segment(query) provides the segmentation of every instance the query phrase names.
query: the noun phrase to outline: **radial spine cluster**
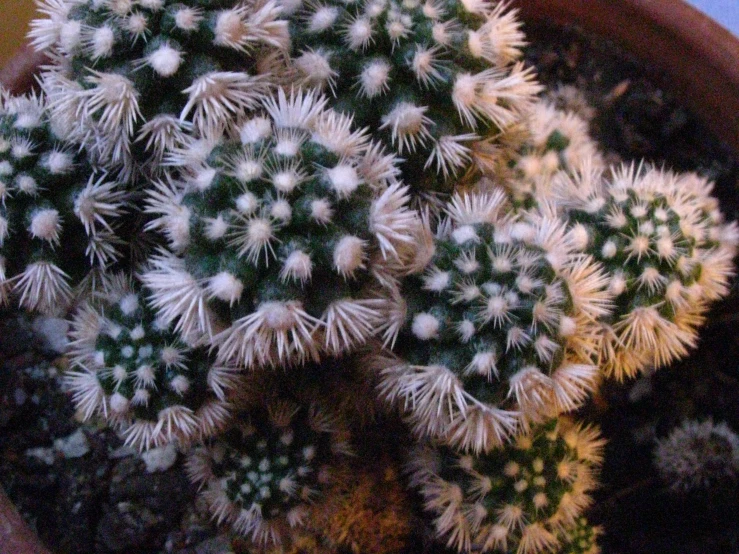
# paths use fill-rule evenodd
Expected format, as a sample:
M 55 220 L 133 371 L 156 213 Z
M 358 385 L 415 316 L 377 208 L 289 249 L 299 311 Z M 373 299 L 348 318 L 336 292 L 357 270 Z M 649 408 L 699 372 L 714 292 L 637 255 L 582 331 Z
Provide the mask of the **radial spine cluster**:
M 331 483 L 332 467 L 341 457 L 351 454 L 347 432 L 338 419 L 314 406 L 307 407 L 284 398 L 273 398 L 263 406 L 254 407 L 239 413 L 232 426 L 215 441 L 195 450 L 188 461 L 188 471 L 192 480 L 204 486 L 203 496 L 217 519 L 231 523 L 237 531 L 263 546 L 280 545 L 287 539 L 291 528 L 303 526 L 312 504 L 319 502 L 326 487 Z
M 385 276 L 404 248 L 410 245 L 418 217 L 407 208 L 407 190 L 395 181 L 396 171 L 390 156 L 386 156 L 361 133 L 351 130 L 351 119 L 323 109 L 323 103 L 310 94 L 281 94 L 266 104 L 266 113 L 243 124 L 240 141 L 228 142 L 211 149 L 204 160 L 184 167 L 189 176 L 172 187 L 163 184 L 151 194 L 150 211 L 159 216 L 152 226 L 163 229 L 178 257 L 166 254 L 157 257 L 143 279 L 153 292 L 153 303 L 169 321 L 179 318 L 178 326 L 187 334 L 214 335 L 221 359 L 236 359 L 248 367 L 297 363 L 320 358 L 321 353 L 340 353 L 357 347 L 374 334 L 381 322 L 384 304 L 373 292 L 391 277 Z
M 279 7 L 272 1 L 243 2 L 236 0 L 217 2 L 158 0 L 42 0 L 40 9 L 49 17 L 33 21 L 30 35 L 36 48 L 50 53 L 52 62 L 44 76 L 44 88 L 50 98 L 52 114 L 66 127 L 71 137 L 85 143 L 94 157 L 106 165 L 121 165 L 128 176 L 141 170 L 158 171 L 164 152 L 182 142 L 187 133 L 211 137 L 217 136 L 245 111 L 254 107 L 282 74 L 289 41 L 286 22 L 279 19 Z
M 406 0 L 402 2 L 383 0 L 362 0 L 351 3 L 334 0 L 308 2 L 283 0 L 283 9 L 291 21 L 292 55 L 301 84 L 334 95 L 337 109 L 354 115 L 359 126 L 367 126 L 404 159 L 403 173 L 417 191 L 450 191 L 455 181 L 489 154 L 490 136 L 520 120 L 539 89 L 532 72 L 519 62 L 524 39 L 515 11 L 506 11 L 505 5 L 475 0 Z
M 161 321 L 146 304 L 142 294 L 136 291 L 126 278 L 119 275 L 109 284 L 110 292 L 97 302 L 89 302 L 80 308 L 72 322 L 72 344 L 70 353 L 75 370 L 67 373 L 67 381 L 75 403 L 85 419 L 99 415 L 121 430 L 127 443 L 142 450 L 161 446 L 175 441 L 187 443 L 213 435 L 222 428 L 228 415 L 228 391 L 237 387 L 238 375 L 233 367 L 216 364 L 207 347 L 193 347 L 186 344 Z
M 461 455 L 445 447 L 421 446 L 409 464 L 413 483 L 419 487 L 427 510 L 435 515 L 434 522 L 438 535 L 459 552 L 497 552 L 523 554 L 534 554 L 557 551 L 562 533 L 579 525 L 580 514 L 593 502 L 588 493 L 596 486 L 597 471 L 602 461 L 602 442 L 597 429 L 555 420 L 533 427 L 530 433 L 519 437 L 515 443 L 478 455 Z
M 47 314 L 60 314 L 70 307 L 77 287 L 89 279 L 92 270 L 101 270 L 119 258 L 118 247 L 122 241 L 116 235 L 117 224 L 126 204 L 126 194 L 124 186 L 102 173 L 94 171 L 75 144 L 61 141 L 52 127 L 43 97 L 31 96 L 13 97 L 4 94 L 0 100 L 0 305 L 7 303 L 12 295 L 22 308 Z
M 610 179 L 603 179 L 596 167 L 573 176 L 559 174 L 554 193 L 569 219 L 570 230 L 568 235 L 574 247 L 591 254 L 603 264 L 609 275 L 609 289 L 615 298 L 614 314 L 603 323 L 600 363 L 604 370 L 619 379 L 632 376 L 648 367 L 660 367 L 686 355 L 697 339 L 697 331 L 709 303 L 727 294 L 739 234 L 735 223 L 725 224 L 716 199 L 710 195 L 712 184 L 694 174 L 679 175 L 647 166 L 621 166 Z
M 593 320 L 608 311 L 608 297 L 604 290 L 606 279 L 588 256 L 570 254 L 564 240 L 565 227 L 553 219 L 514 224 L 501 215 L 505 210 L 504 192 L 455 196 L 448 209 L 448 220 L 440 224 L 436 237 L 427 237 L 427 251 L 421 253 L 415 273 L 406 279 L 397 294 L 386 332 L 387 343 L 394 345 L 394 354 L 379 355 L 377 363 L 382 371 L 381 395 L 405 408 L 418 433 L 431 435 L 457 447 L 479 451 L 500 445 L 523 424 L 576 408 L 594 387 L 597 369 L 588 359 L 595 345 Z

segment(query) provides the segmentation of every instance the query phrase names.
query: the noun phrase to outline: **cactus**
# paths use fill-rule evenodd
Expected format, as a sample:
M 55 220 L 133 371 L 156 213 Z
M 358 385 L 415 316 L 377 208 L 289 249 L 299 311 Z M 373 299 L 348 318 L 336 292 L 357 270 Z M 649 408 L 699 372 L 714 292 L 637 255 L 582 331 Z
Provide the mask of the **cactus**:
M 186 444 L 213 435 L 223 427 L 228 414 L 227 392 L 237 386 L 238 378 L 235 368 L 214 363 L 214 356 L 209 353 L 207 347 L 192 347 L 168 330 L 144 302 L 142 293 L 138 292 L 125 276 L 117 275 L 110 284 L 109 291 L 99 302 L 89 301 L 79 309 L 72 321 L 72 342 L 70 354 L 74 365 L 80 368 L 67 374 L 66 378 L 75 403 L 85 419 L 99 414 L 115 427 L 121 429 L 126 442 L 142 450 L 160 446 L 176 441 Z
M 739 235 L 735 224 L 725 224 L 716 200 L 710 196 L 712 184 L 696 175 L 677 175 L 670 172 L 633 164 L 619 168 L 609 180 L 603 180 L 597 167 L 572 176 L 560 173 L 555 181 L 553 197 L 559 210 L 566 213 L 570 223 L 569 237 L 574 247 L 591 254 L 602 263 L 609 273 L 609 288 L 615 298 L 614 314 L 603 322 L 600 363 L 605 371 L 619 379 L 633 376 L 648 367 L 660 367 L 686 355 L 697 339 L 697 329 L 710 302 L 727 294 L 729 277 L 734 273 L 732 263 Z
M 39 6 L 48 17 L 33 22 L 30 35 L 36 48 L 50 51 L 53 62 L 44 75 L 44 88 L 50 98 L 53 117 L 63 125 L 71 138 L 85 143 L 94 159 L 110 167 L 122 164 L 125 175 L 159 171 L 164 152 L 182 142 L 189 132 L 199 136 L 216 137 L 245 111 L 253 108 L 284 72 L 284 58 L 289 41 L 286 22 L 279 19 L 279 9 L 273 1 L 244 2 L 236 0 L 219 2 L 156 0 L 43 0 Z
M 430 435 L 457 447 L 479 451 L 500 445 L 521 425 L 576 408 L 595 384 L 597 369 L 589 360 L 595 345 L 593 320 L 609 311 L 604 276 L 588 256 L 572 255 L 564 241 L 565 224 L 552 219 L 513 224 L 505 216 L 505 194 L 500 190 L 491 194 L 455 196 L 447 209 L 448 220 L 440 224 L 436 239 L 427 231 L 413 273 L 396 293 L 385 333 L 386 344 L 394 345 L 395 354 L 379 354 L 375 362 L 382 371 L 381 394 L 390 401 L 402 404 L 419 434 Z
M 537 209 L 540 203 L 548 198 L 552 177 L 561 170 L 573 174 L 588 168 L 604 168 L 605 164 L 594 141 L 589 137 L 587 121 L 574 113 L 557 109 L 551 103 L 542 100 L 535 103 L 522 123 L 517 127 L 506 132 L 500 137 L 501 151 L 490 174 L 494 182 L 505 185 L 515 206 L 526 209 Z
M 562 542 L 563 546 L 558 554 L 600 554 L 601 550 L 597 543 L 597 539 L 603 532 L 602 527 L 590 525 L 585 517 L 578 518 L 573 527 L 567 529 L 563 534 Z
M 230 523 L 236 531 L 263 547 L 281 545 L 289 540 L 292 528 L 302 528 L 309 513 L 310 505 L 319 501 L 332 478 L 332 467 L 344 456 L 351 453 L 347 433 L 340 420 L 315 405 L 299 404 L 287 394 L 273 394 L 260 388 L 259 392 L 268 397 L 243 407 L 234 420 L 232 426 L 218 438 L 193 451 L 187 465 L 191 480 L 204 486 L 203 496 L 218 521 Z
M 355 348 L 371 337 L 380 323 L 384 303 L 373 292 L 390 279 L 391 264 L 410 243 L 417 218 L 407 207 L 407 189 L 394 181 L 396 171 L 390 156 L 386 156 L 361 133 L 351 131 L 351 119 L 323 109 L 324 103 L 311 94 L 286 94 L 282 92 L 266 103 L 266 114 L 247 121 L 241 131 L 241 141 L 227 142 L 208 150 L 203 162 L 192 163 L 183 170 L 189 174 L 179 186 L 160 185 L 151 197 L 149 210 L 159 216 L 152 225 L 162 229 L 179 256 L 164 254 L 153 260 L 154 268 L 142 277 L 153 292 L 152 301 L 168 321 L 179 319 L 178 328 L 189 334 L 212 336 L 221 360 L 236 359 L 248 367 L 297 363 L 319 359 L 323 353 L 338 354 Z
M 291 21 L 292 51 L 299 84 L 332 93 L 337 110 L 352 115 L 360 127 L 366 126 L 405 160 L 401 165 L 405 180 L 418 192 L 451 192 L 457 178 L 485 163 L 491 156 L 489 149 L 494 134 L 518 121 L 539 89 L 532 72 L 518 63 L 524 38 L 515 11 L 505 11 L 505 5 L 476 1 L 436 0 L 418 1 L 363 0 L 350 4 L 337 0 L 306 2 L 284 0 L 283 8 Z
M 78 145 L 61 140 L 53 130 L 43 97 L 33 96 L 14 97 L 3 95 L 0 107 L 0 305 L 9 302 L 11 294 L 22 308 L 47 314 L 60 314 L 70 307 L 76 292 L 98 278 L 96 274 L 119 258 L 118 248 L 122 241 L 116 235 L 116 226 L 126 205 L 127 194 L 123 186 L 100 172 L 96 172 L 78 151 Z
M 716 424 L 711 420 L 702 421 L 686 420 L 680 426 L 673 429 L 668 436 L 658 441 L 654 454 L 655 465 L 664 481 L 673 491 L 680 492 L 694 491 L 736 483 L 739 476 L 739 436 L 723 422 Z
M 514 444 L 479 455 L 461 455 L 445 447 L 422 446 L 414 455 L 409 465 L 412 483 L 419 487 L 427 508 L 435 517 L 434 523 L 439 537 L 446 539 L 448 546 L 460 552 L 496 552 L 530 554 L 555 551 L 560 544 L 559 531 L 577 526 L 580 514 L 593 502 L 588 493 L 596 486 L 597 469 L 601 463 L 603 443 L 596 428 L 573 425 L 565 421 L 553 420 L 533 428 L 529 434 L 520 436 Z

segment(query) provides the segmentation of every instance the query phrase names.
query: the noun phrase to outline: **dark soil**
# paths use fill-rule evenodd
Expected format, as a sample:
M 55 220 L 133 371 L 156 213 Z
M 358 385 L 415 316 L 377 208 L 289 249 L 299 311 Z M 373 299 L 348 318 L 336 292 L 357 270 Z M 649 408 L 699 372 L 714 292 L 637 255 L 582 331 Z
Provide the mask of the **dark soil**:
M 182 456 L 165 472 L 147 473 L 142 462 L 109 430 L 79 423 L 58 378 L 66 363 L 44 348 L 31 331 L 29 317 L 0 313 L 0 484 L 46 543 L 57 553 L 224 553 L 228 544 L 208 520 L 182 470 Z M 739 554 L 739 492 L 735 483 L 701 494 L 676 496 L 660 481 L 652 464 L 653 443 L 686 418 L 714 418 L 739 432 L 739 312 L 739 288 L 735 282 L 730 298 L 714 307 L 701 334 L 700 346 L 689 359 L 636 382 L 606 384 L 598 397 L 582 411 L 585 418 L 600 424 L 609 441 L 600 489 L 589 518 L 606 530 L 601 542 L 604 554 Z M 653 73 L 606 42 L 589 40 L 573 29 L 528 28 L 527 61 L 537 67 L 542 82 L 553 89 L 560 84 L 576 85 L 595 109 L 591 131 L 611 159 L 646 160 L 682 171 L 697 171 L 713 178 L 723 211 L 729 219 L 739 219 L 738 161 L 664 91 L 651 84 Z M 90 450 L 83 455 L 71 458 L 53 447 L 55 440 L 71 436 L 81 427 Z M 412 552 L 443 551 L 420 538 Z M 38 456 L 28 454 L 39 447 Z

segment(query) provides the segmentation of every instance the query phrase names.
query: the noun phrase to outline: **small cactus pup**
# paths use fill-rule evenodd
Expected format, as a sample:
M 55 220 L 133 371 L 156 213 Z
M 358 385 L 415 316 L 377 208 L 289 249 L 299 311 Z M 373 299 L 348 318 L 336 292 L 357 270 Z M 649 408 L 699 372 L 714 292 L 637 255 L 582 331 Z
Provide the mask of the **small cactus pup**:
M 227 523 L 260 547 L 287 546 L 292 530 L 306 525 L 311 505 L 321 501 L 334 473 L 332 467 L 351 452 L 348 433 L 341 420 L 315 404 L 300 403 L 288 394 L 278 394 L 260 387 L 252 401 L 236 414 L 230 427 L 217 438 L 194 450 L 188 460 L 187 467 L 191 480 L 203 487 L 202 495 L 219 523 Z
M 228 392 L 238 386 L 238 374 L 235 368 L 216 363 L 207 347 L 189 345 L 169 330 L 146 304 L 142 293 L 137 291 L 126 277 L 117 274 L 111 280 L 108 293 L 81 306 L 72 320 L 71 359 L 76 369 L 68 373 L 66 379 L 77 407 L 85 419 L 99 415 L 116 428 L 121 430 L 126 443 L 142 450 L 177 442 L 185 444 L 213 435 L 224 426 L 229 410 Z
M 188 334 L 212 336 L 221 360 L 235 359 L 247 367 L 286 365 L 319 359 L 323 353 L 337 354 L 355 349 L 373 335 L 380 326 L 385 305 L 376 292 L 393 277 L 389 272 L 411 242 L 418 217 L 408 207 L 407 189 L 396 182 L 392 156 L 387 156 L 361 132 L 351 131 L 351 118 L 323 109 L 325 102 L 308 93 L 280 93 L 265 103 L 265 113 L 244 123 L 238 140 L 225 142 L 208 149 L 202 160 L 189 161 L 190 149 L 182 152 L 184 180 L 171 186 L 162 184 L 151 195 L 148 210 L 158 216 L 151 225 L 164 231 L 175 254 L 163 254 L 153 259 L 153 269 L 143 274 L 143 280 L 152 291 L 152 301 L 168 322 L 178 319 L 178 327 Z
M 572 527 L 570 527 L 562 533 L 562 540 L 563 546 L 558 552 L 561 554 L 600 554 L 601 550 L 597 542 L 598 537 L 603 534 L 603 529 L 598 526 L 592 526 L 588 521 L 586 517 L 579 517 Z
M 528 434 L 519 436 L 514 443 L 477 455 L 461 455 L 447 447 L 421 446 L 409 463 L 412 484 L 418 487 L 424 499 L 426 510 L 432 513 L 437 534 L 460 553 L 479 552 L 498 552 L 514 554 L 535 554 L 558 551 L 562 531 L 577 527 L 581 514 L 592 502 L 589 492 L 597 486 L 597 473 L 602 460 L 603 441 L 597 429 L 555 419 L 532 427 Z
M 526 209 L 536 209 L 539 203 L 548 200 L 552 177 L 560 170 L 573 174 L 589 167 L 603 168 L 605 163 L 594 140 L 589 135 L 588 122 L 576 114 L 558 109 L 546 100 L 539 100 L 533 106 L 521 124 L 504 132 L 499 139 L 501 147 L 499 156 L 487 174 L 495 183 L 503 184 L 508 191 L 515 207 Z
M 504 4 L 474 0 L 406 0 L 402 2 L 378 0 L 303 2 L 299 0 L 282 0 L 283 8 L 291 21 L 292 55 L 301 85 L 332 93 L 337 110 L 354 116 L 358 125 L 367 127 L 405 160 L 401 165 L 405 181 L 417 192 L 450 192 L 458 180 L 489 154 L 493 135 L 520 120 L 540 88 L 534 81 L 534 73 L 519 62 L 524 39 L 515 10 L 507 11 Z
M 13 97 L 4 94 L 0 100 L 0 306 L 15 299 L 21 308 L 46 314 L 62 315 L 70 306 L 77 292 L 99 280 L 94 275 L 118 259 L 121 240 L 116 236 L 116 229 L 126 205 L 127 194 L 123 186 L 103 173 L 95 171 L 79 152 L 79 145 L 61 140 L 55 132 L 43 97 L 31 96 Z
M 456 447 L 480 452 L 500 445 L 520 427 L 578 407 L 594 387 L 598 371 L 590 359 L 597 344 L 595 319 L 608 313 L 609 305 L 605 276 L 589 256 L 571 253 L 565 241 L 565 222 L 543 219 L 512 223 L 506 215 L 505 192 L 499 189 L 496 193 L 455 195 L 446 209 L 447 219 L 441 222 L 434 238 L 427 227 L 418 243 L 425 244 L 393 298 L 385 333 L 386 342 L 395 352 L 379 354 L 374 362 L 381 372 L 380 390 L 384 399 L 403 408 L 416 431 Z
M 43 86 L 49 97 L 53 116 L 65 126 L 70 136 L 84 143 L 97 161 L 108 166 L 122 166 L 126 176 L 157 170 L 166 150 L 181 143 L 188 133 L 210 137 L 216 136 L 247 110 L 252 109 L 281 76 L 289 42 L 287 23 L 279 19 L 279 8 L 271 0 L 251 2 L 231 0 L 217 2 L 158 0 L 40 0 L 41 11 L 50 17 L 32 22 L 31 37 L 36 48 L 50 52 L 52 62 L 43 75 Z
M 611 178 L 603 179 L 596 167 L 570 176 L 560 172 L 552 185 L 557 205 L 566 212 L 570 222 L 568 236 L 575 247 L 592 255 L 603 264 L 609 275 L 609 288 L 615 298 L 614 313 L 603 322 L 600 364 L 608 374 L 620 379 L 633 376 L 649 367 L 660 367 L 686 355 L 697 339 L 697 330 L 710 303 L 727 294 L 739 235 L 735 223 L 725 224 L 716 199 L 711 196 L 712 183 L 694 174 L 680 175 L 642 165 L 629 165 L 616 170 Z
M 687 420 L 671 431 L 668 436 L 658 441 L 654 454 L 654 463 L 664 482 L 668 484 L 673 491 L 683 493 L 714 489 L 719 487 L 734 486 L 739 482 L 739 436 L 725 423 L 715 423 L 711 420 L 702 421 Z

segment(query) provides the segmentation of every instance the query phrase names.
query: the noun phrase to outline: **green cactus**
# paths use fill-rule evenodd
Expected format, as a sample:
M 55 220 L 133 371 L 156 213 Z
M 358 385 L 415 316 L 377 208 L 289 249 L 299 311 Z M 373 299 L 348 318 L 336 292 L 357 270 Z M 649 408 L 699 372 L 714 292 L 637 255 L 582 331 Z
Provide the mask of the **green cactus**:
M 560 544 L 560 530 L 575 527 L 581 514 L 592 502 L 589 492 L 597 485 L 597 470 L 602 460 L 603 441 L 595 428 L 577 426 L 556 419 L 532 428 L 529 434 L 520 436 L 515 443 L 480 455 L 461 455 L 445 447 L 424 446 L 414 453 L 409 465 L 412 483 L 418 487 L 424 499 L 426 509 L 435 516 L 434 524 L 440 538 L 446 539 L 448 546 L 460 552 L 500 552 L 514 554 L 535 554 L 554 551 Z
M 122 165 L 125 175 L 159 171 L 165 150 L 182 143 L 188 133 L 213 138 L 258 103 L 284 71 L 284 60 L 289 42 L 286 22 L 278 19 L 279 9 L 273 1 L 244 2 L 239 0 L 208 2 L 193 0 L 44 0 L 40 10 L 49 17 L 33 21 L 30 36 L 37 49 L 44 49 L 52 53 L 52 63 L 43 76 L 44 88 L 50 99 L 53 116 L 72 138 L 84 143 L 95 160 L 107 166 Z
M 212 336 L 222 360 L 235 359 L 247 366 L 292 364 L 319 358 L 324 353 L 336 354 L 356 348 L 374 334 L 382 318 L 384 303 L 374 292 L 391 278 L 389 273 L 404 249 L 409 247 L 417 217 L 407 207 L 407 189 L 394 182 L 396 171 L 390 156 L 385 156 L 360 133 L 351 131 L 351 119 L 323 110 L 323 103 L 310 94 L 290 94 L 281 93 L 266 104 L 266 113 L 246 122 L 241 131 L 241 141 L 227 142 L 206 151 L 201 161 L 184 165 L 185 181 L 174 187 L 163 184 L 152 194 L 149 210 L 159 216 L 151 226 L 163 229 L 178 256 L 164 254 L 154 259 L 152 270 L 142 276 L 153 293 L 153 302 L 167 321 L 174 321 L 187 334 Z M 186 161 L 193 151 L 185 150 L 182 157 Z
M 572 255 L 564 243 L 565 223 L 553 220 L 512 223 L 505 217 L 504 191 L 482 195 L 455 196 L 446 210 L 450 220 L 442 223 L 436 237 L 418 239 L 427 249 L 421 249 L 412 274 L 395 294 L 395 304 L 385 332 L 387 343 L 395 346 L 393 355 L 380 354 L 376 362 L 382 371 L 381 395 L 403 406 L 417 430 L 459 447 L 482 451 L 500 444 L 521 425 L 576 408 L 593 388 L 598 369 L 588 360 L 595 345 L 592 320 L 607 312 L 609 306 L 604 277 L 588 256 Z
M 567 529 L 563 534 L 562 541 L 563 545 L 558 554 L 600 554 L 601 550 L 597 543 L 597 539 L 603 532 L 602 528 L 596 526 L 592 526 L 585 517 L 578 518 L 573 527 Z
M 360 127 L 366 126 L 405 160 L 401 165 L 405 180 L 418 192 L 450 192 L 458 179 L 489 156 L 490 137 L 518 121 L 539 89 L 532 72 L 516 62 L 521 56 L 523 36 L 514 11 L 505 12 L 505 5 L 479 1 L 434 0 L 420 1 L 363 0 L 353 3 L 331 0 L 304 3 L 299 0 L 283 0 L 283 9 L 291 20 L 292 53 L 299 83 L 334 95 L 336 109 L 353 116 Z
M 269 397 L 238 413 L 231 427 L 217 439 L 193 451 L 188 461 L 188 472 L 193 482 L 204 485 L 203 496 L 218 522 L 228 522 L 237 531 L 261 546 L 281 545 L 287 541 L 290 529 L 303 524 L 313 503 L 320 501 L 321 495 L 331 481 L 332 474 L 331 467 L 339 457 L 351 454 L 347 433 L 339 420 L 316 406 L 297 403 L 289 395 L 275 396 L 260 388 L 260 393 Z
M 605 167 L 605 163 L 594 140 L 588 135 L 588 122 L 574 113 L 557 109 L 547 101 L 542 100 L 535 103 L 521 125 L 506 132 L 500 137 L 501 153 L 488 175 L 495 183 L 505 185 L 516 208 L 537 209 L 540 203 L 547 200 L 553 176 L 560 171 L 574 174 L 584 169 Z
M 78 310 L 72 322 L 71 356 L 73 365 L 79 368 L 68 373 L 66 378 L 72 392 L 74 401 L 84 418 L 101 415 L 115 427 L 121 429 L 126 443 L 142 449 L 161 446 L 175 441 L 187 443 L 213 435 L 223 427 L 228 413 L 227 392 L 237 386 L 239 376 L 233 367 L 217 364 L 206 346 L 191 347 L 166 327 L 145 304 L 142 294 L 136 291 L 127 278 L 117 274 L 111 281 L 108 293 L 98 302 L 89 301 Z
M 122 242 L 116 235 L 117 224 L 126 204 L 127 193 L 121 185 L 100 172 L 96 172 L 78 151 L 78 145 L 59 139 L 52 128 L 43 97 L 34 96 L 14 97 L 3 95 L 0 107 L 0 304 L 7 303 L 13 295 L 22 308 L 48 314 L 62 314 L 72 302 L 76 291 L 98 279 L 97 273 L 119 258 L 118 248 Z
M 560 173 L 553 186 L 556 205 L 570 219 L 568 238 L 575 249 L 590 253 L 603 264 L 609 275 L 609 288 L 615 298 L 614 314 L 603 321 L 600 364 L 606 372 L 620 379 L 633 376 L 648 367 L 660 367 L 686 355 L 697 339 L 697 329 L 710 302 L 728 293 L 728 281 L 733 272 L 732 260 L 735 254 L 738 235 L 736 225 L 724 223 L 716 201 L 710 194 L 712 185 L 706 180 L 692 174 L 680 175 L 644 166 L 631 165 L 619 168 L 610 179 L 604 180 L 596 168 L 571 176 Z

